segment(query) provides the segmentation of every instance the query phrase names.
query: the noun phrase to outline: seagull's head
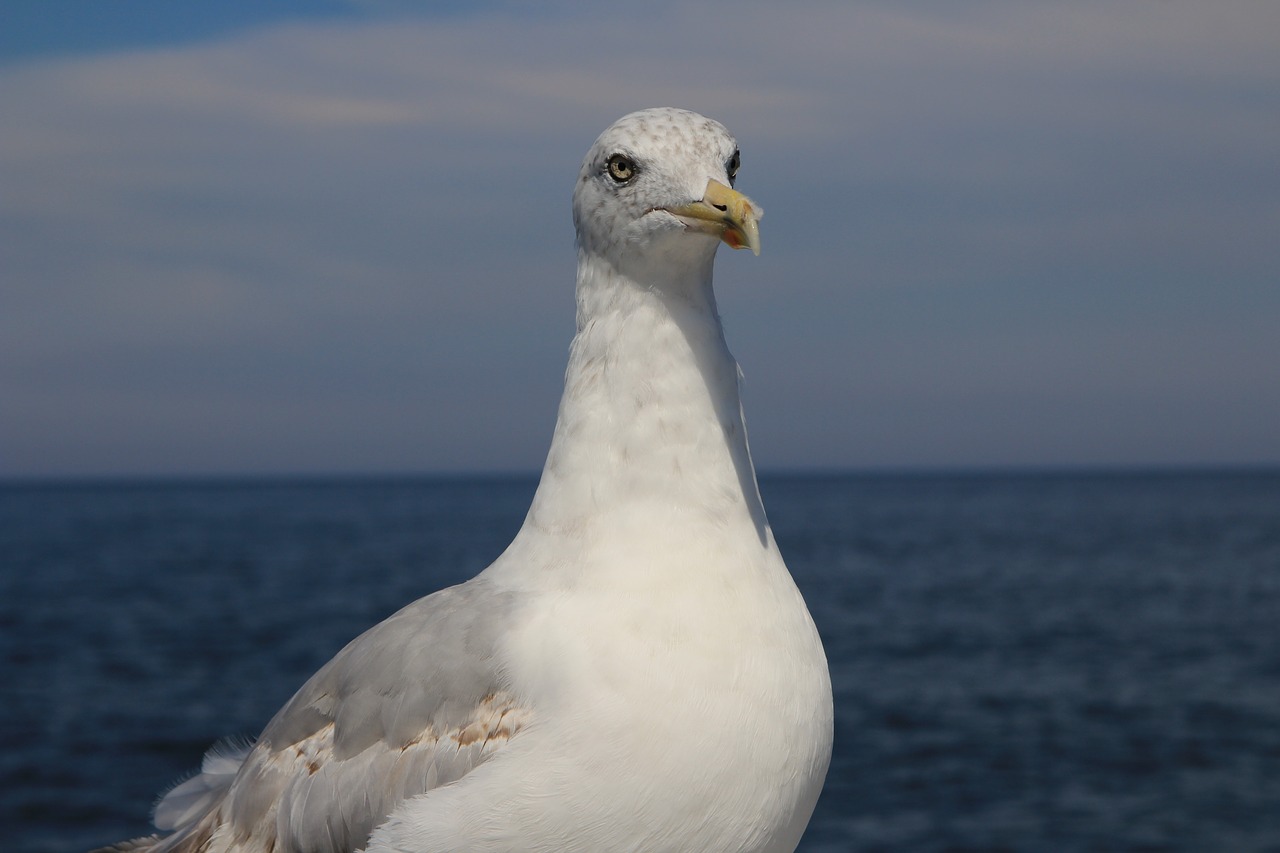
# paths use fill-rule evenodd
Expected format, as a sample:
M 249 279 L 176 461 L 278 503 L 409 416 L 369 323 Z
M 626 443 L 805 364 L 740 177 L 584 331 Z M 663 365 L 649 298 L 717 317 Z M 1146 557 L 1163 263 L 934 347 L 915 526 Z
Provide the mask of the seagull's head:
M 574 218 L 580 249 L 621 266 L 666 258 L 679 262 L 711 259 L 719 242 L 760 253 L 758 222 L 763 210 L 733 187 L 741 160 L 737 143 L 722 124 L 695 113 L 673 108 L 656 108 L 632 113 L 618 120 L 597 139 L 584 160 L 574 194 Z

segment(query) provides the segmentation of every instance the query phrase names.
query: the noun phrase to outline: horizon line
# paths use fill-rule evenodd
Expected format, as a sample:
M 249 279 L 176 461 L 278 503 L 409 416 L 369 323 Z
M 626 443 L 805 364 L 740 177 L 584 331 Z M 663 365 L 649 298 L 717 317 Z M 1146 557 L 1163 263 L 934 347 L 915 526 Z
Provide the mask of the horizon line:
M 36 474 L 0 475 L 0 488 L 103 486 L 157 486 L 324 485 L 393 482 L 534 481 L 541 477 L 541 469 L 515 469 L 507 470 L 456 470 L 352 471 L 236 472 Z M 1010 463 L 971 465 L 956 464 L 857 466 L 803 466 L 756 469 L 759 480 L 864 478 L 1001 477 L 1280 475 L 1280 462 L 1249 463 L 1081 463 L 1031 464 Z

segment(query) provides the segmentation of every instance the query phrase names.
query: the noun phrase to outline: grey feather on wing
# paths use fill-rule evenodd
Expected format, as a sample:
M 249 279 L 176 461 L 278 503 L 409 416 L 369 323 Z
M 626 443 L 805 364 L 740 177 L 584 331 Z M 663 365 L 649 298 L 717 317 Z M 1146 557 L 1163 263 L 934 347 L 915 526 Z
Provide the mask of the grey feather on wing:
M 336 758 L 348 758 L 380 741 L 403 747 L 427 728 L 446 730 L 470 714 L 484 697 L 502 687 L 494 658 L 494 642 L 512 609 L 511 596 L 497 591 L 484 579 L 476 579 L 417 600 L 353 640 L 307 682 L 268 724 L 259 740 L 280 747 L 305 739 L 332 722 Z
M 205 819 L 222 825 L 227 838 L 271 836 L 277 849 L 347 851 L 361 847 L 374 827 L 405 799 L 460 779 L 524 726 L 527 713 L 507 689 L 495 655 L 496 638 L 514 615 L 512 597 L 479 578 L 418 600 L 356 638 L 302 686 L 266 726 L 223 801 Z

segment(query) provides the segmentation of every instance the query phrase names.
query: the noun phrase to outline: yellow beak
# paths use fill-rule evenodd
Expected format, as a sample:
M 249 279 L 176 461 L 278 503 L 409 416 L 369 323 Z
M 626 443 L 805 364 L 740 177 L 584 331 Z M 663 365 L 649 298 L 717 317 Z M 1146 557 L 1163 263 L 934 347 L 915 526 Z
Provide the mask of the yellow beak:
M 702 200 L 685 205 L 667 208 L 668 212 L 681 218 L 695 221 L 690 225 L 701 225 L 705 223 L 719 229 L 721 238 L 726 244 L 735 249 L 748 248 L 757 256 L 761 253 L 758 221 L 764 213 L 757 205 L 744 195 L 714 180 L 709 180 Z

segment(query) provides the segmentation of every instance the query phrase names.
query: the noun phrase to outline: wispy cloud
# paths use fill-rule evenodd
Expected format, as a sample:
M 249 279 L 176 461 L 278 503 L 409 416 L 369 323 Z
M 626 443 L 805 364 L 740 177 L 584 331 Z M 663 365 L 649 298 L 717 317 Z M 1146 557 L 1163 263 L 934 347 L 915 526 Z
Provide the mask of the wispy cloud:
M 744 185 L 769 208 L 762 259 L 721 258 L 722 306 L 748 377 L 755 452 L 764 465 L 1280 461 L 1280 438 L 1251 425 L 1280 417 L 1276 231 L 1280 230 L 1278 6 L 1242 2 L 1178 3 L 673 4 L 636 16 L 499 9 L 426 21 L 400 10 L 374 20 L 275 25 L 197 45 L 12 65 L 0 71 L 0 220 L 5 284 L 0 299 L 0 473 L 537 467 L 549 432 L 571 320 L 572 244 L 567 199 L 581 153 L 614 117 L 643 105 L 678 104 L 721 118 L 744 142 Z

